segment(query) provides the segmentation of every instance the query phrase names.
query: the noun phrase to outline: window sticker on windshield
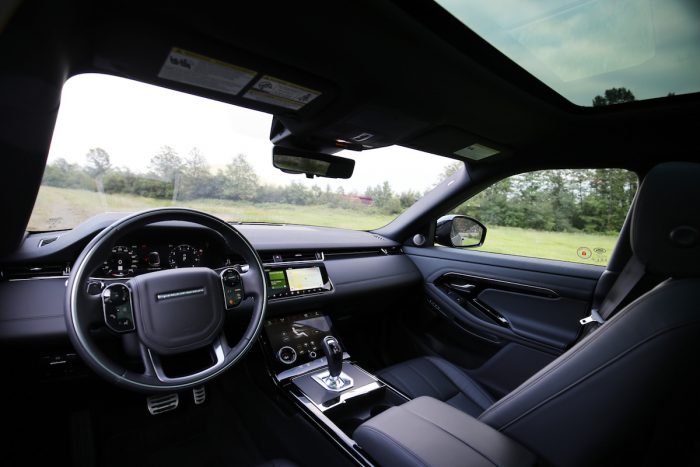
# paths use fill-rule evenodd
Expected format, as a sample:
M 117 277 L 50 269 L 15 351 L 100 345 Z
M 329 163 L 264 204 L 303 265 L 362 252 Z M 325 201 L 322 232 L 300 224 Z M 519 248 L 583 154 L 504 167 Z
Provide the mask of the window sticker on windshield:
M 244 95 L 245 98 L 278 106 L 294 110 L 298 110 L 322 94 L 321 92 L 282 80 L 265 75 L 260 78 Z
M 245 86 L 253 80 L 257 72 L 178 48 L 173 48 L 166 59 L 157 77 L 233 95 L 237 95 Z

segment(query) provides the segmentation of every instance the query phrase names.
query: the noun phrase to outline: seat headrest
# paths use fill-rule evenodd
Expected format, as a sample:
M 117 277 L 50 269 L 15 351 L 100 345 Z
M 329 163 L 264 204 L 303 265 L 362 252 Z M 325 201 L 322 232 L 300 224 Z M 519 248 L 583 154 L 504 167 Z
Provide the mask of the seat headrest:
M 700 164 L 676 162 L 671 162 L 658 165 L 649 172 L 641 184 L 632 213 L 631 229 L 630 233 L 632 250 L 634 254 L 646 267 L 649 272 L 673 277 L 700 276 Z

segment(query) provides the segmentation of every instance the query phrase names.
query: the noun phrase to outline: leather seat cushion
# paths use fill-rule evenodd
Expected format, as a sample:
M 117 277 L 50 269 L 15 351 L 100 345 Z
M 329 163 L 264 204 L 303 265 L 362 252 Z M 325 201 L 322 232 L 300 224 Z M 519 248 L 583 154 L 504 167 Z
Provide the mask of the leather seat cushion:
M 422 357 L 400 363 L 382 370 L 377 373 L 380 378 L 406 395 L 412 398 L 423 396 L 429 396 L 442 401 L 470 415 L 477 417 L 487 408 L 495 402 L 493 398 L 461 369 L 443 359 L 435 357 Z

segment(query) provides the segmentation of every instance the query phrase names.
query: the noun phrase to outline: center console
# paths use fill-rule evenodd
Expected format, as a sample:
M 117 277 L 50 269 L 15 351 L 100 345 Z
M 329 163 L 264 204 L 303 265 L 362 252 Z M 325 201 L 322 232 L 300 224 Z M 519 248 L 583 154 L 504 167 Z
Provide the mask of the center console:
M 428 397 L 421 397 L 411 400 L 355 363 L 343 347 L 333 327 L 330 317 L 319 311 L 310 311 L 301 314 L 270 319 L 265 322 L 264 340 L 274 379 L 280 389 L 319 427 L 361 465 L 431 466 L 437 467 L 453 465 L 495 465 L 503 467 L 533 467 L 537 460 L 528 450 L 493 428 L 441 401 Z
M 334 331 L 330 317 L 319 311 L 310 311 L 295 315 L 271 318 L 265 321 L 263 341 L 267 351 L 269 366 L 277 384 L 289 397 L 345 450 L 361 463 L 370 464 L 352 438 L 355 429 L 370 418 L 392 407 L 405 403 L 409 399 L 359 366 L 344 349 L 340 339 Z

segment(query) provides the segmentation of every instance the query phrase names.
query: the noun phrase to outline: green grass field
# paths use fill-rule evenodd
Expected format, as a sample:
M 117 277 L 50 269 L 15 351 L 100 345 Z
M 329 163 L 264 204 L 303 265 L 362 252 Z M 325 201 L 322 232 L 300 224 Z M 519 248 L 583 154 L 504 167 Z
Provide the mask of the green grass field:
M 229 221 L 287 223 L 337 227 L 362 230 L 374 229 L 389 223 L 395 216 L 378 213 L 368 207 L 366 211 L 325 206 L 301 206 L 285 204 L 236 202 L 221 200 L 197 200 L 179 202 L 175 205 L 206 211 Z M 478 250 L 491 252 L 561 260 L 591 264 L 604 265 L 615 244 L 616 236 L 553 232 L 546 232 L 508 227 L 489 226 L 485 244 Z M 80 190 L 42 186 L 28 228 L 30 230 L 54 230 L 72 228 L 87 218 L 106 211 L 119 212 L 131 212 L 143 209 L 173 205 L 168 201 L 123 194 L 116 194 L 101 196 L 97 193 Z M 589 257 L 584 259 L 576 253 L 582 246 L 588 249 Z

